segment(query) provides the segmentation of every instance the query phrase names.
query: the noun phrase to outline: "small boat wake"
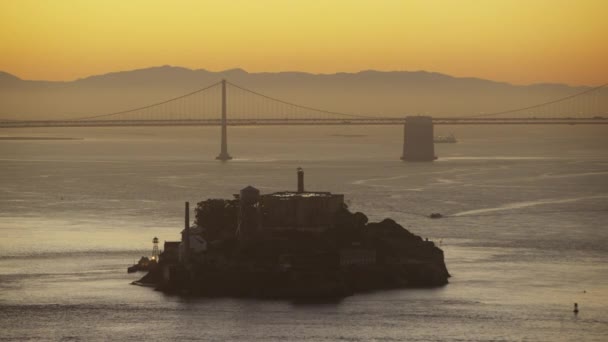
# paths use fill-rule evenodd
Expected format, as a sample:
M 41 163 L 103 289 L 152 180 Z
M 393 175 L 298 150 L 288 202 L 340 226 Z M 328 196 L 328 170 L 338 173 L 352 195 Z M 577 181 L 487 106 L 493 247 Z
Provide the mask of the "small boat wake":
M 498 207 L 490 208 L 477 209 L 465 211 L 456 213 L 449 216 L 466 216 L 484 214 L 488 213 L 501 211 L 518 209 L 542 205 L 553 204 L 558 204 L 576 202 L 589 199 L 608 198 L 608 195 L 598 195 L 594 196 L 580 197 L 575 198 L 557 199 L 548 199 L 533 201 L 528 201 L 511 203 L 503 205 Z

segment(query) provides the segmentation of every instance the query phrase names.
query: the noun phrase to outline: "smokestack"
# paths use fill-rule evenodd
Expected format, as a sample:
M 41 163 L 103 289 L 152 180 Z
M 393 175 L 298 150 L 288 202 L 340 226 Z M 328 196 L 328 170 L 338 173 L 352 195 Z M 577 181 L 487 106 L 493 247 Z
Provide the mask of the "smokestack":
M 303 193 L 304 191 L 304 172 L 302 168 L 300 166 L 297 170 L 297 177 L 298 183 L 297 192 L 299 193 Z
M 189 260 L 190 248 L 190 244 L 189 223 L 189 202 L 185 202 L 185 223 L 183 239 L 184 239 L 185 256 L 185 260 L 188 261 Z

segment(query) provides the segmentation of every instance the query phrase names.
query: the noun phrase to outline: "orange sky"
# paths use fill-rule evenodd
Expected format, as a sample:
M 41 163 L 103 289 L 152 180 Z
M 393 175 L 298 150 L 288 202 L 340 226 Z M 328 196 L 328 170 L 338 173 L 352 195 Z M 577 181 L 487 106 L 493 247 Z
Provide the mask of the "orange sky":
M 318 73 L 351 72 L 369 69 L 386 70 L 428 70 L 459 76 L 478 77 L 520 84 L 543 82 L 595 85 L 608 82 L 608 0 L 536 0 L 402 1 L 310 0 L 306 1 L 266 0 L 193 1 L 117 0 L 90 1 L 80 0 L 0 0 L 0 69 L 26 79 L 69 80 L 95 74 L 167 64 L 215 71 L 240 67 L 251 72 L 296 70 Z

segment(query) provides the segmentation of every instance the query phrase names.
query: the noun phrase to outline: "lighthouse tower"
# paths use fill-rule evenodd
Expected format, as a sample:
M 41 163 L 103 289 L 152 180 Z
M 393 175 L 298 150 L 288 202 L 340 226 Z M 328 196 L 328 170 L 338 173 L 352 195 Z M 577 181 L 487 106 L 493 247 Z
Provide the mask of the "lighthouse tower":
M 157 237 L 154 237 L 152 243 L 153 241 L 153 246 L 151 260 L 158 262 L 159 258 L 159 252 L 158 243 L 159 241 Z

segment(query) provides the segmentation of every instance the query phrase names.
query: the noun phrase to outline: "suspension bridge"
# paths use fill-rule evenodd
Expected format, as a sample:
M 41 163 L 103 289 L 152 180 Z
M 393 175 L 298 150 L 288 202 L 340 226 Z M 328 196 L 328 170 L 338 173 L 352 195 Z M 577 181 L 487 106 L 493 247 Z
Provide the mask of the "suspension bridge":
M 201 126 L 220 125 L 222 134 L 222 150 L 218 159 L 226 160 L 230 158 L 227 152 L 227 126 L 278 125 L 405 125 L 407 115 L 390 117 L 377 114 L 364 115 L 326 110 L 286 101 L 263 94 L 228 81 L 222 80 L 208 86 L 183 95 L 148 105 L 115 112 L 57 120 L 12 120 L 0 119 L 0 128 L 116 126 Z M 433 116 L 432 124 L 450 125 L 525 124 L 608 124 L 608 113 L 599 91 L 608 85 L 608 83 L 600 86 L 549 101 L 519 108 L 513 108 L 495 112 L 453 117 Z
M 180 96 L 143 106 L 115 112 L 92 115 L 84 115 L 74 118 L 58 120 L 8 120 L 0 118 L 0 128 L 21 127 L 69 127 L 92 126 L 150 126 L 217 125 L 225 124 L 230 126 L 259 125 L 403 125 L 406 115 L 416 115 L 410 113 L 398 117 L 372 113 L 364 115 L 326 110 L 289 102 L 254 91 L 225 80 L 221 81 Z M 608 109 L 602 103 L 600 90 L 608 85 L 604 84 L 572 95 L 537 104 L 495 112 L 453 117 L 433 116 L 433 124 L 560 124 L 608 123 Z

